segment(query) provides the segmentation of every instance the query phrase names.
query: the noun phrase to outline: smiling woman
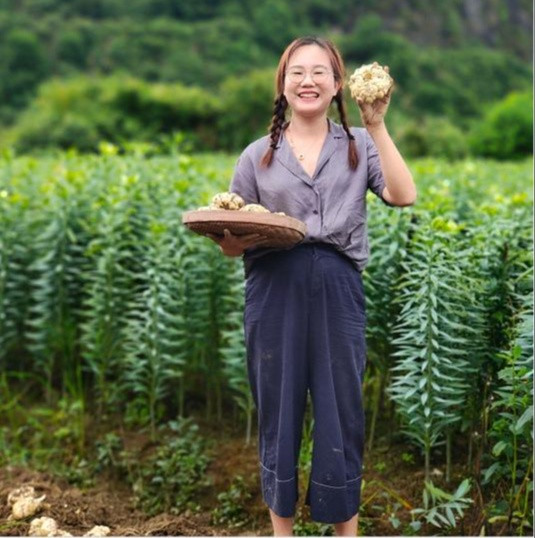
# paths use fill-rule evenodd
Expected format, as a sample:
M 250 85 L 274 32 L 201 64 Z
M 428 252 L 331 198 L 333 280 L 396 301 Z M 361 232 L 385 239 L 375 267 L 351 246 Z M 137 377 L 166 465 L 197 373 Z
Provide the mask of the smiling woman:
M 298 48 L 292 55 L 289 60 L 285 78 L 284 93 L 288 104 L 295 114 L 301 114 L 311 117 L 322 111 L 327 109 L 341 86 L 341 82 L 336 80 L 333 72 L 329 67 L 331 63 L 328 53 L 322 48 L 313 44 Z M 324 139 L 326 132 L 325 123 L 321 117 L 324 129 L 314 135 L 322 134 Z
M 337 534 L 356 536 L 363 466 L 364 442 L 364 407 L 362 399 L 362 383 L 366 365 L 365 300 L 362 275 L 369 253 L 366 231 L 366 195 L 368 188 L 388 206 L 412 204 L 416 192 L 411 175 L 390 138 L 383 121 L 391 93 L 368 107 L 358 102 L 366 128 L 349 127 L 343 95 L 345 73 L 342 58 L 333 43 L 313 36 L 294 40 L 282 54 L 276 74 L 274 108 L 269 134 L 249 144 L 239 157 L 229 191 L 239 194 L 246 203 L 261 204 L 272 212 L 281 211 L 306 223 L 307 232 L 302 242 L 292 248 L 268 248 L 260 242 L 251 244 L 229 233 L 218 242 L 224 255 L 243 253 L 246 277 L 244 327 L 249 382 L 258 414 L 260 472 L 263 497 L 270 510 L 275 535 L 291 535 L 298 493 L 297 470 L 303 419 L 310 390 L 314 413 L 312 468 L 305 500 L 314 521 L 334 524 Z M 337 103 L 341 125 L 326 117 L 331 103 Z

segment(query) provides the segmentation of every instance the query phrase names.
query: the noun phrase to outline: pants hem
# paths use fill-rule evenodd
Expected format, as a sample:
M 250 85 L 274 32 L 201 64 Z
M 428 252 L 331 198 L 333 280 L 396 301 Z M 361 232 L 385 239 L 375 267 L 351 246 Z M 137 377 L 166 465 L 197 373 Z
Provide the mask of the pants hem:
M 275 472 L 268 469 L 261 463 L 261 480 L 262 496 L 265 502 L 272 511 L 280 517 L 294 517 L 296 509 L 296 505 L 298 498 L 298 479 L 297 468 L 294 476 L 290 478 L 278 479 Z
M 359 512 L 361 491 L 362 475 L 354 479 L 347 481 L 345 486 L 332 486 L 318 483 L 310 479 L 305 501 L 305 504 L 309 506 L 311 519 L 316 522 L 333 524 L 347 521 L 354 517 Z

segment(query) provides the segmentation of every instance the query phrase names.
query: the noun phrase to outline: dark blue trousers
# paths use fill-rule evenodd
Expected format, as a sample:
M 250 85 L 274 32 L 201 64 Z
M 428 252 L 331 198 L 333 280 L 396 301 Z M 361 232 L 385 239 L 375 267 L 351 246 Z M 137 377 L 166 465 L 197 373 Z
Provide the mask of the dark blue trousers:
M 305 502 L 310 507 L 312 520 L 325 523 L 335 523 L 350 520 L 359 510 L 365 431 L 365 420 L 362 396 L 362 383 L 366 362 L 365 326 L 366 322 L 364 289 L 361 274 L 348 258 L 326 243 L 310 243 L 267 254 L 254 261 L 246 281 L 244 321 L 248 376 L 258 416 L 258 438 L 262 494 L 267 505 L 280 517 L 294 517 L 298 493 L 298 461 L 308 389 L 311 395 L 314 421 L 312 465 Z

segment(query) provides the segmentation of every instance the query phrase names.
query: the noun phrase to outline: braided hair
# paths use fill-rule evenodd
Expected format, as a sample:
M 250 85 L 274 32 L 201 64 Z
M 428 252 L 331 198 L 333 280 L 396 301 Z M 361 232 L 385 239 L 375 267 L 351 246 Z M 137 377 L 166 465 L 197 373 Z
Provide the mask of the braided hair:
M 348 147 L 348 158 L 349 164 L 351 169 L 356 169 L 358 164 L 358 157 L 355 142 L 354 144 L 355 137 L 350 131 L 347 121 L 346 106 L 343 97 L 343 91 L 341 88 L 337 93 L 333 99 L 334 99 L 337 105 L 342 125 L 347 135 L 349 140 Z
M 336 103 L 340 117 L 341 123 L 348 137 L 348 162 L 351 169 L 356 169 L 358 164 L 358 156 L 354 136 L 350 131 L 347 120 L 347 116 L 343 93 L 345 74 L 345 69 L 341 55 L 335 45 L 328 40 L 313 36 L 308 36 L 294 40 L 285 50 L 280 59 L 275 79 L 275 96 L 273 114 L 269 128 L 270 143 L 261 160 L 262 166 L 268 166 L 272 163 L 273 155 L 282 133 L 288 124 L 285 119 L 288 102 L 283 92 L 284 88 L 285 73 L 291 54 L 301 46 L 315 44 L 326 50 L 330 58 L 335 80 L 340 83 L 340 87 L 333 99 Z
M 285 128 L 285 113 L 288 107 L 288 103 L 284 94 L 280 94 L 275 98 L 273 115 L 269 129 L 270 137 L 270 144 L 268 149 L 262 158 L 261 163 L 265 166 L 269 166 L 272 161 L 274 151 L 280 138 L 282 132 Z

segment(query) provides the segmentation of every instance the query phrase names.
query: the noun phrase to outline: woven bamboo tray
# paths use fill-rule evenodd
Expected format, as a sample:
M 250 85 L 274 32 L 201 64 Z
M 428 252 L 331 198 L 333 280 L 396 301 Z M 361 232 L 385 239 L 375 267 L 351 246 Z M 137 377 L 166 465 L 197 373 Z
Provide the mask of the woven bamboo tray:
M 201 235 L 209 233 L 223 236 L 225 227 L 234 235 L 244 235 L 254 233 L 258 233 L 267 237 L 268 241 L 262 244 L 263 247 L 290 247 L 298 243 L 306 236 L 306 225 L 301 221 L 292 217 L 270 213 L 257 213 L 234 210 L 194 210 L 183 213 L 182 221 L 190 230 Z

